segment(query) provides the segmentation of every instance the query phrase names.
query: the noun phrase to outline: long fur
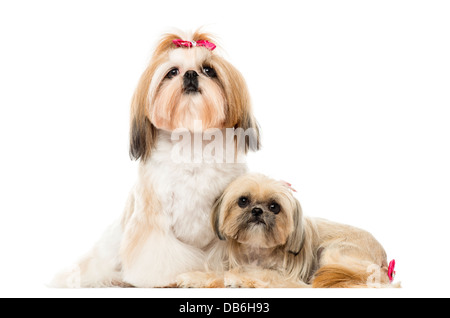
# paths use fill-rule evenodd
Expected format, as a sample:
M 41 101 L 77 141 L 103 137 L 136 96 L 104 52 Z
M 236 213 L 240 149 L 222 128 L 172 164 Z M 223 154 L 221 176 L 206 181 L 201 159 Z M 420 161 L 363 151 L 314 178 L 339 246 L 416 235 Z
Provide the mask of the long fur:
M 369 275 L 364 268 L 353 268 L 350 266 L 342 264 L 330 264 L 322 266 L 315 274 L 314 279 L 311 285 L 315 288 L 344 288 L 367 287 L 367 280 Z
M 70 270 L 57 275 L 53 283 L 56 287 L 94 287 L 117 286 L 152 287 L 170 286 L 181 273 L 204 269 L 209 249 L 214 249 L 217 239 L 210 225 L 211 208 L 215 200 L 232 180 L 246 172 L 246 163 L 227 163 L 226 160 L 213 162 L 176 162 L 171 158 L 178 141 L 172 140 L 171 133 L 174 129 L 182 127 L 189 129 L 189 148 L 195 141 L 192 123 L 200 119 L 203 124 L 202 129 L 217 128 L 223 131 L 228 128 L 254 129 L 257 141 L 247 144 L 241 152 L 246 153 L 248 149 L 256 150 L 260 147 L 258 126 L 253 116 L 249 95 L 243 76 L 228 62 L 218 54 L 202 47 L 188 49 L 178 48 L 171 42 L 175 39 L 215 41 L 209 34 L 199 32 L 192 34 L 166 34 L 157 45 L 150 62 L 140 79 L 132 99 L 130 122 L 130 157 L 140 161 L 137 182 L 131 192 L 122 218 L 112 226 L 88 254 L 84 257 Z M 197 70 L 199 79 L 199 94 L 183 94 L 181 76 L 189 70 Z M 217 77 L 211 78 L 201 73 L 205 65 L 215 69 Z M 173 66 L 180 70 L 180 76 L 172 79 L 166 76 Z M 210 142 L 202 140 L 200 146 L 203 151 Z
M 303 287 L 326 288 L 387 287 L 400 287 L 400 284 L 389 284 L 386 254 L 380 243 L 369 232 L 347 225 L 339 224 L 324 219 L 304 217 L 300 205 L 286 184 L 269 178 L 260 174 L 246 174 L 232 182 L 213 206 L 212 226 L 216 234 L 221 240 L 210 259 L 221 258 L 226 266 L 221 274 L 217 271 L 216 275 L 223 276 L 225 286 L 240 287 Z M 252 225 L 252 209 L 255 207 L 263 209 L 275 201 L 281 206 L 280 212 L 275 215 L 266 209 L 262 215 L 265 225 L 256 226 Z M 197 281 L 196 287 L 200 287 L 197 279 L 198 273 L 185 274 L 178 279 L 179 286 L 187 287 L 188 282 Z M 243 196 L 250 202 L 248 207 L 239 206 L 238 201 Z

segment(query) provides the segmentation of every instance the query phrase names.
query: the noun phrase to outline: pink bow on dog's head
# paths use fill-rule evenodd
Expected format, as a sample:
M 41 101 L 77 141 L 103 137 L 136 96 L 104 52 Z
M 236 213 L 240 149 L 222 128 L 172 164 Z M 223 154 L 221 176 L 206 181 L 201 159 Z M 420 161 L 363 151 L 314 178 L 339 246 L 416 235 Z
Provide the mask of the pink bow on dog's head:
M 291 186 L 293 185 L 283 180 L 280 180 L 281 183 L 292 191 L 294 192 L 298 192 Z
M 173 40 L 173 42 L 177 47 L 184 47 L 188 48 L 200 46 L 198 47 L 204 47 L 212 51 L 213 50 L 216 48 L 216 45 L 210 42 L 205 40 L 193 41 L 186 41 L 179 39 Z

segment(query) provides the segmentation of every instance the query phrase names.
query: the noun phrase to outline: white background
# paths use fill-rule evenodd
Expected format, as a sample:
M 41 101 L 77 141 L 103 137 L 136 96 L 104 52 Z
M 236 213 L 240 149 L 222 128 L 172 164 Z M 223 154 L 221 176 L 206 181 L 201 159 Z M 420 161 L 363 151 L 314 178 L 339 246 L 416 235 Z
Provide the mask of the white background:
M 450 296 L 448 289 L 450 189 L 450 35 L 450 5 L 445 1 L 165 1 L 0 1 L 0 280 L 0 296 L 123 296 L 162 297 L 179 296 L 271 297 L 352 296 Z M 106 226 L 120 216 L 128 193 L 136 177 L 137 164 L 128 158 L 129 107 L 131 96 L 159 36 L 173 27 L 191 31 L 200 26 L 218 35 L 227 57 L 246 77 L 253 99 L 255 112 L 263 132 L 263 150 L 248 157 L 250 168 L 293 183 L 306 215 L 319 216 L 354 225 L 370 231 L 384 245 L 389 257 L 397 260 L 397 281 L 403 281 L 403 290 L 359 291 L 287 290 L 191 290 L 149 289 L 56 290 L 45 287 L 55 272 L 70 264 L 91 247 Z

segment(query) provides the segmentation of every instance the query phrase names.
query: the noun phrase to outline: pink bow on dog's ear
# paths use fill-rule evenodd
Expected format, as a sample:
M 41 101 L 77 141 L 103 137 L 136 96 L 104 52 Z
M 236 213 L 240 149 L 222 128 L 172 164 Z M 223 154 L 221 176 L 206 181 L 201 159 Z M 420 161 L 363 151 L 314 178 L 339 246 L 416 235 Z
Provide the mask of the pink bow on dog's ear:
M 216 45 L 210 42 L 205 40 L 193 41 L 186 41 L 179 39 L 173 40 L 173 42 L 177 47 L 186 47 L 188 48 L 200 46 L 200 47 L 204 47 L 212 51 L 213 50 L 216 48 Z
M 394 259 L 390 261 L 388 268 L 388 276 L 391 283 L 394 279 L 396 273 L 394 269 L 395 267 L 395 259 Z
M 291 191 L 296 192 L 297 192 L 292 186 L 291 184 L 283 180 L 280 180 L 280 182 L 291 190 Z

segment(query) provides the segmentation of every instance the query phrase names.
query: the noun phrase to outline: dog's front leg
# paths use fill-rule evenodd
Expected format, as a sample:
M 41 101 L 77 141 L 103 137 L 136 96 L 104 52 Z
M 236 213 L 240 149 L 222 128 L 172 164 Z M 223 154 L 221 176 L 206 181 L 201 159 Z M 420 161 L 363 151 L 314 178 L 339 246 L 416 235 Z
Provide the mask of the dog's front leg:
M 123 259 L 122 268 L 124 281 L 136 287 L 163 287 L 170 286 L 174 284 L 178 275 L 182 273 L 203 269 L 204 260 L 205 258 L 202 252 L 177 240 L 172 234 L 155 232 L 148 235 L 142 242 L 142 246 L 138 247 L 139 252 L 127 259 Z
M 173 285 L 179 274 L 203 269 L 205 260 L 204 252 L 197 248 L 186 244 L 178 240 L 172 231 L 169 218 L 161 212 L 160 204 L 156 198 L 138 192 L 134 197 L 133 203 L 125 213 L 123 221 L 124 233 L 120 250 L 120 256 L 122 267 L 123 281 L 137 287 L 163 287 Z

